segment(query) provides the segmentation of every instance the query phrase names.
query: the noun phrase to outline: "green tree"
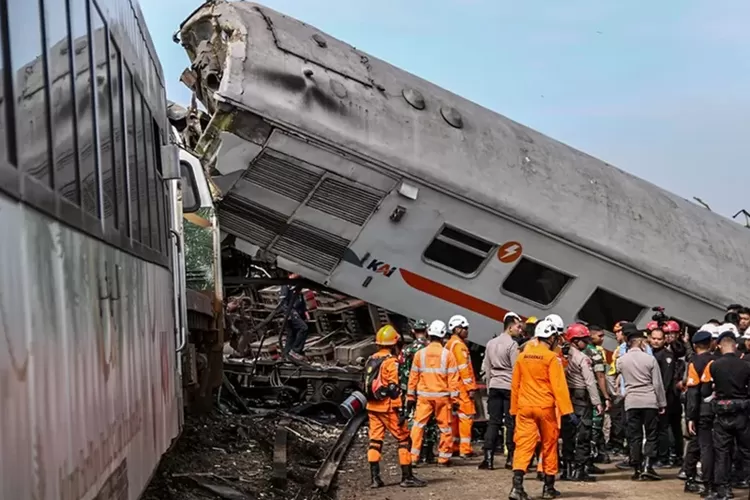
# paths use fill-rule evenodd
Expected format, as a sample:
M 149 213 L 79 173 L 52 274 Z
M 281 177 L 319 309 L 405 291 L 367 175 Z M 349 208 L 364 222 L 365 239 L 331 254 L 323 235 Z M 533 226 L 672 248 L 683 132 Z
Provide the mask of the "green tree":
M 214 288 L 213 244 L 211 227 L 203 228 L 183 218 L 183 226 L 185 249 L 186 285 L 188 289 L 198 290 L 210 290 Z M 214 212 L 214 208 L 202 208 L 195 214 L 209 221 Z

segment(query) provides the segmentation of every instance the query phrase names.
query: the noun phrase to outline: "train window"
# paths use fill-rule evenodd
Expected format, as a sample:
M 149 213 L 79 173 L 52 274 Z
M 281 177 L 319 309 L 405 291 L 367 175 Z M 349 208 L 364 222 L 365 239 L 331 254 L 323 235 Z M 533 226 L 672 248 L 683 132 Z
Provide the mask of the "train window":
M 48 186 L 51 185 L 48 116 L 48 93 L 44 42 L 42 24 L 43 17 L 39 2 L 12 1 L 7 3 L 7 10 L 9 22 L 9 49 L 11 53 L 11 70 L 15 81 L 16 121 L 17 138 L 21 142 L 18 146 L 19 165 L 25 172 Z
M 467 276 L 475 274 L 486 260 L 495 245 L 452 227 L 445 225 L 423 253 L 424 259 L 429 262 Z
M 52 132 L 55 163 L 55 188 L 65 198 L 72 203 L 80 205 L 79 192 L 78 160 L 75 129 L 75 101 L 73 97 L 74 82 L 72 76 L 70 43 L 65 0 L 45 0 L 46 15 L 45 19 L 47 27 L 47 47 L 51 73 L 50 78 L 51 114 L 54 125 Z
M 180 193 L 181 191 L 183 213 L 191 213 L 197 211 L 199 207 L 198 202 L 199 197 L 197 190 L 196 181 L 192 170 L 187 162 L 181 160 L 180 164 L 181 172 Z
M 139 189 L 137 172 L 136 153 L 137 149 L 135 135 L 135 115 L 133 79 L 129 69 L 124 64 L 122 68 L 123 74 L 123 92 L 126 128 L 127 134 L 126 148 L 127 154 L 127 162 L 126 173 L 130 204 L 130 237 L 135 240 L 140 241 L 140 207 L 138 201 L 138 195 Z
M 103 19 L 97 7 L 91 1 L 90 6 L 92 53 L 92 59 L 94 63 L 96 110 L 99 153 L 99 162 L 102 191 L 102 213 L 106 225 L 116 228 L 116 210 L 114 164 L 111 123 L 112 110 L 111 102 L 109 66 L 108 33 Z
M 138 198 L 140 209 L 141 242 L 148 247 L 151 247 L 151 237 L 149 228 L 150 222 L 148 191 L 148 182 L 146 140 L 144 126 L 144 111 L 145 107 L 140 90 L 136 88 L 134 92 L 135 97 L 137 153 L 137 172 L 139 191 Z
M 157 200 L 154 147 L 153 120 L 149 110 L 144 104 L 144 133 L 146 144 L 147 176 L 148 199 L 150 214 L 150 222 L 149 226 L 151 241 L 151 248 L 158 250 L 160 242 L 159 226 Z
M 114 154 L 115 190 L 115 198 L 117 202 L 117 222 L 116 226 L 126 233 L 129 225 L 125 149 L 123 118 L 123 108 L 121 82 L 121 56 L 118 48 L 114 40 L 110 39 L 110 85 L 112 104 L 112 122 L 113 126 L 112 133 Z
M 16 151 L 15 127 L 7 125 L 15 122 L 13 99 L 13 74 L 11 70 L 10 59 L 10 48 L 7 40 L 8 36 L 8 28 L 7 9 L 3 8 L 5 4 L 0 4 L 0 76 L 3 80 L 0 80 L 0 155 L 3 155 L 0 166 L 7 162 L 14 166 L 17 164 Z
M 93 91 L 95 84 L 90 66 L 89 54 L 91 41 L 87 23 L 86 0 L 70 0 L 71 37 L 73 38 L 75 86 L 76 90 L 78 145 L 80 160 L 81 205 L 87 213 L 99 217 L 99 187 L 94 150 Z
M 571 276 L 524 257 L 523 256 L 513 269 L 503 283 L 502 288 L 506 291 L 524 298 L 541 305 L 548 306 L 557 298 L 572 278 Z
M 595 324 L 602 325 L 609 329 L 617 322 L 622 320 L 635 322 L 642 312 L 645 306 L 636 303 L 607 291 L 601 288 L 597 288 L 584 305 L 578 314 L 578 319 L 584 321 L 589 324 Z

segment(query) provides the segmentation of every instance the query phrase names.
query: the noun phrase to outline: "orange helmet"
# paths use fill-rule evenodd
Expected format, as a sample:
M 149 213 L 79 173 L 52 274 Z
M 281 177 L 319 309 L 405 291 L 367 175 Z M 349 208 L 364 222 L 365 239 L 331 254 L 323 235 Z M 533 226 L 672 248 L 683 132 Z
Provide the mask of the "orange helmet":
M 584 325 L 579 323 L 575 323 L 568 326 L 566 330 L 565 336 L 566 342 L 572 342 L 573 340 L 582 339 L 590 337 L 590 333 L 588 328 Z
M 378 330 L 375 337 L 375 343 L 380 346 L 392 346 L 397 344 L 400 338 L 400 336 L 393 326 L 389 325 L 385 325 Z

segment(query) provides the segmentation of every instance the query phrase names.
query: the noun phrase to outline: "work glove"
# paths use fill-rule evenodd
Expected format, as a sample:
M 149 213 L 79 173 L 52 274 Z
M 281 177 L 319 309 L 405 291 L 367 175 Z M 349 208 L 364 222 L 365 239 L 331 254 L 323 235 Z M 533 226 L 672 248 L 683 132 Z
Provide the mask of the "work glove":
M 460 407 L 459 403 L 453 403 L 452 406 L 452 411 L 453 413 L 457 413 L 459 411 L 459 407 Z
M 403 408 L 399 415 L 398 423 L 399 427 L 403 427 L 405 424 L 407 420 L 408 416 L 407 410 Z
M 416 405 L 416 401 L 412 400 L 408 400 L 406 403 L 406 407 L 405 414 L 407 416 L 411 414 L 414 410 Z

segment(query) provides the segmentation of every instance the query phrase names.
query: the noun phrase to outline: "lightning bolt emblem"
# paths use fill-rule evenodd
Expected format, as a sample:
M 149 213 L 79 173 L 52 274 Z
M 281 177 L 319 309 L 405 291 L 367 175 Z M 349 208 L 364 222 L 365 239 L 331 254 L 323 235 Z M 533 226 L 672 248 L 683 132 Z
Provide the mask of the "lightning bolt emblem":
M 522 247 L 520 243 L 513 241 L 503 244 L 498 250 L 498 258 L 501 262 L 508 263 L 515 261 L 522 253 Z

